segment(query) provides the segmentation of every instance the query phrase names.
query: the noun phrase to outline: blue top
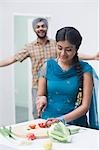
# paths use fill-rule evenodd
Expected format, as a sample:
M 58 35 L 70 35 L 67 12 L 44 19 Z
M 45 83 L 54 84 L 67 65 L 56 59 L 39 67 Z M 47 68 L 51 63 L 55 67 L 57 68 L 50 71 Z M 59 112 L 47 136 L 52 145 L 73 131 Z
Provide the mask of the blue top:
M 63 70 L 58 64 L 56 59 L 51 59 L 47 61 L 46 66 L 45 64 L 39 73 L 39 76 L 43 76 L 46 78 L 47 82 L 47 106 L 44 112 L 43 112 L 41 117 L 44 119 L 59 117 L 68 113 L 74 110 L 75 108 L 76 98 L 78 93 L 79 85 L 79 79 L 77 75 L 77 73 L 74 67 L 71 67 L 71 68 L 67 70 Z M 69 123 L 72 124 L 83 126 L 87 126 L 87 120 L 86 115 L 82 117 L 81 117 L 78 119 L 71 122 Z M 92 68 L 88 63 L 81 61 L 80 60 L 80 64 L 82 68 L 83 73 L 88 72 L 92 73 Z

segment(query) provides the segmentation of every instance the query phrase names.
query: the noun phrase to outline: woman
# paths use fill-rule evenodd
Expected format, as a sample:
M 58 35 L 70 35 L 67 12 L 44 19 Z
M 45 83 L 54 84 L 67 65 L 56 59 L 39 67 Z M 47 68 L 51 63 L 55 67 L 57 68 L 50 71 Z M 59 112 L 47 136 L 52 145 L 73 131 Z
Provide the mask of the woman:
M 59 120 L 61 120 L 66 123 L 77 125 L 81 126 L 88 127 L 87 117 L 86 114 L 89 109 L 89 108 L 91 101 L 93 85 L 92 74 L 92 70 L 91 66 L 87 63 L 82 61 L 79 61 L 78 56 L 78 50 L 81 44 L 82 40 L 82 38 L 78 30 L 73 27 L 64 27 L 57 31 L 56 35 L 57 49 L 57 59 L 53 59 L 47 60 L 47 61 L 42 68 L 39 73 L 38 94 L 37 102 L 36 102 L 38 113 L 43 119 L 48 119 L 47 123 L 50 125 L 50 124 Z M 52 120 L 48 118 L 53 118 Z

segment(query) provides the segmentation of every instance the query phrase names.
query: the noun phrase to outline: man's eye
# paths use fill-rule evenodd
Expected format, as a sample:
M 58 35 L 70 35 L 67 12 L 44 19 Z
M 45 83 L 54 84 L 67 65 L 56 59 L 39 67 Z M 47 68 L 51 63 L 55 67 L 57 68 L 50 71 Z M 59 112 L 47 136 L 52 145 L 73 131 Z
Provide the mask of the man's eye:
M 36 26 L 37 30 L 40 26 Z
M 47 26 L 43 25 L 42 24 L 42 28 L 45 28 Z

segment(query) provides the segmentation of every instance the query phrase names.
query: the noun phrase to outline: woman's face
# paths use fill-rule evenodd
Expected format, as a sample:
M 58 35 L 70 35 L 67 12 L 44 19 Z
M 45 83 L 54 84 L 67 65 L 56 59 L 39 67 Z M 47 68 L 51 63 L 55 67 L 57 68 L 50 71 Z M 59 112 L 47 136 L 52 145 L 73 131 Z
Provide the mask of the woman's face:
M 62 61 L 61 62 L 65 63 L 66 62 L 71 62 L 73 58 L 76 53 L 76 50 L 75 45 L 73 45 L 69 42 L 67 40 L 65 41 L 61 41 L 57 42 L 58 51 L 57 49 L 58 58 Z

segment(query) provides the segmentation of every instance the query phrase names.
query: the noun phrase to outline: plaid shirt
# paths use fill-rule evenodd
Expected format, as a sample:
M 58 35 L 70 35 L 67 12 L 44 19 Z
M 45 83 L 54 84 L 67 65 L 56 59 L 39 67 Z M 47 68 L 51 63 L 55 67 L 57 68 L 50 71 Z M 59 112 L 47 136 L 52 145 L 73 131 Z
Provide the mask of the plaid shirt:
M 57 54 L 56 53 L 56 44 L 55 40 L 50 40 L 48 38 L 45 44 L 46 45 L 43 45 L 37 40 L 33 42 L 28 44 L 21 50 L 15 55 L 15 58 L 16 60 L 21 62 L 27 58 L 30 57 L 32 65 L 32 84 L 33 88 L 37 88 L 38 80 L 38 72 L 41 67 L 46 59 L 51 58 L 56 58 Z

